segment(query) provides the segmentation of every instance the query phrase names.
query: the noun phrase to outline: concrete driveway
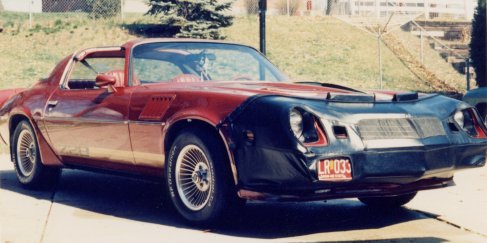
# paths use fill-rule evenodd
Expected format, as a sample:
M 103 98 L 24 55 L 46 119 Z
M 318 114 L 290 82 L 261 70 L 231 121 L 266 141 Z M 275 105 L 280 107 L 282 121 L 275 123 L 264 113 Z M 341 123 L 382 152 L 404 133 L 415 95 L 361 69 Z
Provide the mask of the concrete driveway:
M 440 190 L 423 192 L 405 208 L 390 210 L 371 209 L 354 200 L 336 200 L 325 202 L 299 203 L 249 203 L 238 216 L 226 225 L 208 229 L 189 226 L 176 214 L 162 195 L 160 184 L 119 177 L 72 170 L 63 171 L 61 182 L 53 189 L 42 191 L 31 191 L 23 189 L 16 180 L 12 165 L 6 155 L 0 155 L 0 242 L 221 242 L 276 241 L 281 242 L 325 241 L 434 242 L 487 242 L 487 168 L 460 172 L 456 176 L 457 186 Z

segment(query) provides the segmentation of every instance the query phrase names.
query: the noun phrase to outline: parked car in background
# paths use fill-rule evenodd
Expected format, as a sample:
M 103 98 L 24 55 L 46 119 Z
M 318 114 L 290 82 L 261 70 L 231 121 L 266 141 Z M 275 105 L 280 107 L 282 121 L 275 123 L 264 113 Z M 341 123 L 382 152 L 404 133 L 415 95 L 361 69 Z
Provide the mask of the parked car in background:
M 256 50 L 248 46 L 224 42 L 176 39 L 143 39 L 129 42 L 121 46 L 86 49 L 64 58 L 53 70 L 49 77 L 38 81 L 30 89 L 0 90 L 0 139 L 8 145 L 19 182 L 29 188 L 57 181 L 61 168 L 74 168 L 162 179 L 161 190 L 166 190 L 179 213 L 190 222 L 207 223 L 216 221 L 247 200 L 304 201 L 344 198 L 356 198 L 368 205 L 380 207 L 398 207 L 412 200 L 418 191 L 452 186 L 455 170 L 484 166 L 487 146 L 487 131 L 475 107 L 461 101 L 434 94 L 382 92 L 364 92 L 334 84 L 291 81 Z
M 470 90 L 464 95 L 463 100 L 464 101 L 468 103 L 477 109 L 484 122 L 484 124 L 487 120 L 487 87 L 481 87 L 483 88 L 479 88 L 471 90 Z

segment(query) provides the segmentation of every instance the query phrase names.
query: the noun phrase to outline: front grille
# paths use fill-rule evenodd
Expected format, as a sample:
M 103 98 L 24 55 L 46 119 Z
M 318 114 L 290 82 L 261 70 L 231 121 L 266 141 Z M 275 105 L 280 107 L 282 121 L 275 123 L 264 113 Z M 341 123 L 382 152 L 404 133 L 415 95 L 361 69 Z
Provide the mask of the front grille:
M 431 117 L 419 117 L 415 118 L 408 118 L 386 119 L 365 119 L 358 122 L 358 131 L 362 139 L 366 140 L 385 139 L 414 139 L 445 135 L 446 134 L 442 124 L 437 118 Z
M 446 133 L 442 124 L 437 118 L 431 117 L 418 117 L 412 119 L 420 136 L 420 137 L 424 138 L 438 136 L 446 135 Z

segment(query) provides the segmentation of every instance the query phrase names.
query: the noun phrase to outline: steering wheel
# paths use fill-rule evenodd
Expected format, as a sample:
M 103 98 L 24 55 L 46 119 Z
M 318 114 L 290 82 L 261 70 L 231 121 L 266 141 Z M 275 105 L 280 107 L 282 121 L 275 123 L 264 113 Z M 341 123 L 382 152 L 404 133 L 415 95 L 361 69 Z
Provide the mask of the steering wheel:
M 197 82 L 203 82 L 198 76 L 191 74 L 181 74 L 175 77 L 170 80 L 172 82 L 182 83 Z

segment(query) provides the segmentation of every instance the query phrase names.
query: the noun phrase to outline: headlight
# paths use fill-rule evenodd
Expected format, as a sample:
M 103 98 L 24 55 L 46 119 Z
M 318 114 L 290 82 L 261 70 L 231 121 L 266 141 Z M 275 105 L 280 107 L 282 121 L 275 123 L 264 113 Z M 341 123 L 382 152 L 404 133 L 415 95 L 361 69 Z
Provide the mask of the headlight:
M 325 146 L 329 143 L 324 132 L 318 122 L 318 120 L 313 114 L 302 109 L 296 108 L 292 108 L 289 114 L 290 127 L 292 131 L 294 136 L 302 143 L 308 147 L 312 147 Z
M 460 127 L 461 128 L 463 129 L 464 127 L 464 123 L 465 119 L 464 116 L 463 111 L 457 111 L 454 115 L 454 117 L 453 117 L 455 121 Z
M 290 126 L 295 136 L 301 141 L 303 140 L 303 117 L 300 111 L 296 109 L 292 109 L 290 113 Z

